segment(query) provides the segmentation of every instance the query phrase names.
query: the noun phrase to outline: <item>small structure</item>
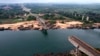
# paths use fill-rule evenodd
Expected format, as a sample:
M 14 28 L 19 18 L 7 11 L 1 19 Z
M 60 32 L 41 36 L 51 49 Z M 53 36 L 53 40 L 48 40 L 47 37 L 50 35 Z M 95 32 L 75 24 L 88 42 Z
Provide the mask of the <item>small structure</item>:
M 86 21 L 89 21 L 89 16 L 87 16 Z
M 82 22 L 84 20 L 85 16 L 83 14 L 82 17 Z
M 10 6 L 6 5 L 7 6 L 3 7 L 4 10 L 8 10 L 12 9 Z

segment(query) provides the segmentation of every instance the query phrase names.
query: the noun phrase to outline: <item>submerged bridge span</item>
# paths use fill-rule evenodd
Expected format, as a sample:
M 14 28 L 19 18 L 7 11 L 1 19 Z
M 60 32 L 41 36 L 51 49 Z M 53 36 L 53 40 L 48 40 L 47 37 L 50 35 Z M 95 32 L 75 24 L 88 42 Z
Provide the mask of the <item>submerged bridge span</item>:
M 74 36 L 70 36 L 68 39 L 76 48 L 84 53 L 89 56 L 100 56 L 100 52 L 98 51 L 94 48 L 83 41 L 78 38 Z M 78 56 L 77 54 L 76 56 Z

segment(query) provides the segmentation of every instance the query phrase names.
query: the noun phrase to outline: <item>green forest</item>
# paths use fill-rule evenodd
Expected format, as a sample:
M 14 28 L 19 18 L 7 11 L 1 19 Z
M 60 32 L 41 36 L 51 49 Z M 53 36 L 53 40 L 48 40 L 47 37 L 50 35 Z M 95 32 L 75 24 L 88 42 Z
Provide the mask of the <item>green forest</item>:
M 66 20 L 68 18 L 71 20 L 77 20 L 87 22 L 86 20 L 87 17 L 89 17 L 89 21 L 88 22 L 92 22 L 92 23 L 96 22 L 100 22 L 100 4 L 36 4 L 38 3 L 33 4 L 29 3 L 31 4 L 25 3 L 27 4 L 23 4 L 28 8 L 30 8 L 32 13 L 37 14 L 44 14 L 44 16 L 41 16 L 46 20 L 58 20 L 56 19 L 62 20 Z M 0 8 L 0 23 L 2 23 L 7 20 L 8 21 L 16 21 L 18 19 L 22 19 L 22 21 L 24 17 L 23 17 L 25 13 L 28 14 L 27 12 L 23 11 L 20 5 L 21 4 L 6 4 L 8 5 L 4 4 L 2 5 L 1 3 Z M 35 18 L 36 17 L 31 17 L 31 16 L 26 20 L 34 20 Z M 84 16 L 84 19 L 81 18 Z

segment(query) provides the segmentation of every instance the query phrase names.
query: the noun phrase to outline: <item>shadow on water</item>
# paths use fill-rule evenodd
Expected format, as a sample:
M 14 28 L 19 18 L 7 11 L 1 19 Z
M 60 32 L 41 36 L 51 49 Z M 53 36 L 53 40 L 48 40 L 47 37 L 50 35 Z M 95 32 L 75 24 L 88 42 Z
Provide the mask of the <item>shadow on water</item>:
M 41 31 L 44 35 L 48 35 L 48 34 L 47 30 L 41 30 Z

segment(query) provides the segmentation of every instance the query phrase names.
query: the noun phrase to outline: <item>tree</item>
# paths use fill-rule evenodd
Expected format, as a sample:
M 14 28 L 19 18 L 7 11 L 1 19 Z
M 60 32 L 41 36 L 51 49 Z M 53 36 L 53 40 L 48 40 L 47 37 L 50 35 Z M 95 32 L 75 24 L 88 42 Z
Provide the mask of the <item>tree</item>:
M 26 19 L 29 21 L 34 20 L 36 20 L 36 17 L 32 16 L 30 16 Z

